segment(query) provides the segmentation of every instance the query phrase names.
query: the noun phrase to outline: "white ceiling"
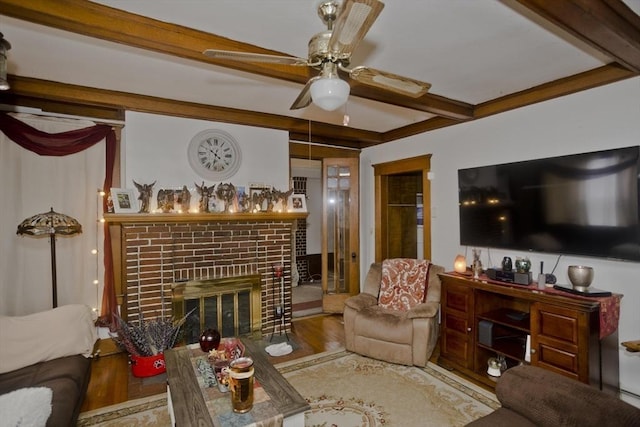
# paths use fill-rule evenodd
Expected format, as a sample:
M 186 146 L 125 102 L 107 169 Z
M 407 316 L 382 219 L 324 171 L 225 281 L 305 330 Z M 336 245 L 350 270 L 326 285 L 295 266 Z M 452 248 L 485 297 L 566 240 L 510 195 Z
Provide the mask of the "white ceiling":
M 550 81 L 596 68 L 612 61 L 573 37 L 554 28 L 512 0 L 387 0 L 384 10 L 354 54 L 351 65 L 363 65 L 432 83 L 431 93 L 472 104 L 477 104 Z M 313 105 L 305 109 L 292 111 L 288 108 L 301 90 L 302 85 L 104 41 L 4 16 L 0 12 L 0 30 L 13 46 L 8 53 L 10 74 L 54 81 L 294 117 L 342 125 L 344 110 L 326 113 Z M 317 0 L 95 0 L 101 4 L 171 23 L 193 28 L 294 56 L 307 57 L 307 43 L 312 35 L 325 29 L 316 12 Z M 428 119 L 432 114 L 351 96 L 346 108 L 353 128 L 384 132 Z M 636 13 L 640 13 L 640 0 L 624 0 Z

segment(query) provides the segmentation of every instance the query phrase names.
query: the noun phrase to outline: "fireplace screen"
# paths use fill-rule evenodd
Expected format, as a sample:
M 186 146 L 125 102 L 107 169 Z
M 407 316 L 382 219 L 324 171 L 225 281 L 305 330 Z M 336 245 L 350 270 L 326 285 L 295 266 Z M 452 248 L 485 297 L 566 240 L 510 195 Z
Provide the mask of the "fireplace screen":
M 173 286 L 172 306 L 175 317 L 180 318 L 195 308 L 194 312 L 188 319 L 183 328 L 185 342 L 189 344 L 198 342 L 201 332 L 208 328 L 214 328 L 218 330 L 222 337 L 245 336 L 250 335 L 261 336 L 261 288 L 259 275 L 237 277 L 200 280 L 178 283 Z

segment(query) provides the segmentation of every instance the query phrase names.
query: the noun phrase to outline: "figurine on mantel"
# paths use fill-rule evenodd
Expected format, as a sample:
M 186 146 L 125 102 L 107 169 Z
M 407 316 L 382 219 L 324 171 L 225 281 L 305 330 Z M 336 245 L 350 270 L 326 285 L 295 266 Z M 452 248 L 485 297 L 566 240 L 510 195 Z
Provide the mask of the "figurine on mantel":
M 150 213 L 150 201 L 152 197 L 153 191 L 153 187 L 157 181 L 155 181 L 151 184 L 140 184 L 134 181 L 133 182 L 139 192 L 138 200 L 140 200 L 140 206 L 139 213 Z
M 200 195 L 199 204 L 199 212 L 206 213 L 210 213 L 209 204 L 210 199 L 214 196 L 214 192 L 215 184 L 209 187 L 205 186 L 204 181 L 203 181 L 201 186 L 198 186 L 197 183 L 194 183 L 198 193 Z
M 282 204 L 282 209 L 285 213 L 286 212 L 288 207 L 288 202 L 289 196 L 293 195 L 294 189 L 291 189 L 285 192 L 274 189 L 273 191 L 274 197 L 274 206 L 279 200 Z
M 264 189 L 262 191 L 253 193 L 251 200 L 252 211 L 262 211 L 263 207 L 265 201 L 267 201 L 267 206 L 269 205 L 267 197 L 270 193 L 270 190 Z
M 224 213 L 229 213 L 234 204 L 234 200 L 236 196 L 236 188 L 230 183 L 222 183 L 217 186 L 216 195 L 217 199 L 224 202 Z
M 473 277 L 475 279 L 479 279 L 480 275 L 482 274 L 483 270 L 482 264 L 480 258 L 481 254 L 481 250 L 479 249 L 475 249 L 474 247 L 473 252 L 473 261 L 472 265 Z

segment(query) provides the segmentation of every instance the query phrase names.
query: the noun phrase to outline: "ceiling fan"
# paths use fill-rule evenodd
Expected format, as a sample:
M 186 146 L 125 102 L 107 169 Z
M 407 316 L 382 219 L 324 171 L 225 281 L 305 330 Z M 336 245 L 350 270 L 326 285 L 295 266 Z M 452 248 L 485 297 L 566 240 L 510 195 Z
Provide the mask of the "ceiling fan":
M 281 64 L 295 66 L 308 66 L 320 70 L 320 74 L 310 79 L 289 109 L 293 110 L 307 107 L 312 101 L 321 108 L 330 111 L 335 110 L 346 103 L 350 90 L 349 84 L 338 76 L 338 70 L 345 72 L 352 79 L 364 84 L 417 98 L 425 94 L 430 88 L 431 84 L 360 65 L 350 70 L 349 66 L 352 53 L 371 27 L 384 7 L 380 0 L 345 0 L 342 5 L 332 0 L 323 0 L 318 7 L 318 14 L 327 27 L 327 30 L 314 35 L 309 42 L 308 58 L 248 53 L 211 49 L 204 50 L 204 54 L 212 58 L 225 60 Z

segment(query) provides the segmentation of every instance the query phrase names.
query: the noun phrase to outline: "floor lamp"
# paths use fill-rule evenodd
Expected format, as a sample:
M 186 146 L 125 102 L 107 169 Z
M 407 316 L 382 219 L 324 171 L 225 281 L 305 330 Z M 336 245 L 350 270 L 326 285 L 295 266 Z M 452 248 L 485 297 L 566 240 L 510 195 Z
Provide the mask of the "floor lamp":
M 48 212 L 38 214 L 26 219 L 18 226 L 17 233 L 19 235 L 44 236 L 48 234 L 50 238 L 51 252 L 52 286 L 53 300 L 53 308 L 57 308 L 57 284 L 56 261 L 56 245 L 55 243 L 56 235 L 64 235 L 68 236 L 78 234 L 82 232 L 82 227 L 77 220 L 67 215 L 58 213 L 52 209 Z

